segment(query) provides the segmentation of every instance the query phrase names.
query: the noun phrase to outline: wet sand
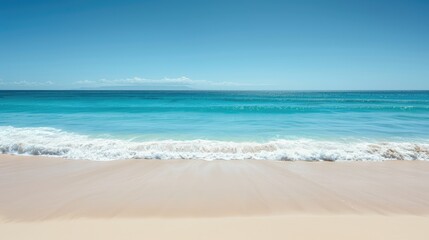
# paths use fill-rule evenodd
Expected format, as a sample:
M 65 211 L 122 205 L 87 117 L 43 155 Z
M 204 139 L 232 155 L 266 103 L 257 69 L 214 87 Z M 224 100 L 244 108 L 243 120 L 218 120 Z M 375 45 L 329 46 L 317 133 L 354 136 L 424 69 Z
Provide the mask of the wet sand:
M 407 236 L 411 239 L 428 239 L 429 232 L 429 161 L 343 162 L 300 162 L 242 160 L 232 161 L 172 160 L 130 160 L 103 162 L 72 160 L 55 158 L 0 155 L 0 235 L 15 239 L 58 239 L 62 232 L 70 238 L 91 239 L 99 237 L 106 239 L 118 239 L 121 234 L 131 233 L 128 239 L 146 237 L 162 239 L 261 239 L 263 235 L 271 239 L 283 239 L 287 236 L 299 236 L 305 239 L 325 237 L 330 239 L 360 237 L 379 239 L 387 236 L 391 239 L 405 239 L 396 237 Z M 72 229 L 80 229 L 81 235 L 77 232 Z

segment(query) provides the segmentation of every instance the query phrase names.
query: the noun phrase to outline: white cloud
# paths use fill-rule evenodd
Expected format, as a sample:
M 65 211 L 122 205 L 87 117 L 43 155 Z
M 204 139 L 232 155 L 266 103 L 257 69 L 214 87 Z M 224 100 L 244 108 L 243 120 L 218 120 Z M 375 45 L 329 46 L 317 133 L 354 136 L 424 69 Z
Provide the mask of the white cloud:
M 201 90 L 206 89 L 208 90 L 213 89 L 253 89 L 268 86 L 267 84 L 251 84 L 223 81 L 196 80 L 183 76 L 182 77 L 172 78 L 167 77 L 159 79 L 151 79 L 139 77 L 116 79 L 83 80 L 71 83 L 58 84 L 60 83 L 49 81 L 28 81 L 24 80 L 20 81 L 5 81 L 0 78 L 0 86 L 9 88 L 24 89 L 30 88 L 37 89 L 57 89 L 57 87 L 61 87 L 63 89 L 72 88 L 77 86 L 81 88 L 100 88 L 131 87 L 153 87 L 162 89 L 167 88 L 190 89 Z
M 101 87 L 128 86 L 156 85 L 171 85 L 175 86 L 214 87 L 232 87 L 255 86 L 255 84 L 245 84 L 233 82 L 227 82 L 225 81 L 219 82 L 204 80 L 194 80 L 184 76 L 176 78 L 149 79 L 138 77 L 127 78 L 121 79 L 111 79 L 89 80 L 78 81 L 74 84 L 85 86 L 97 87 Z
M 39 81 L 16 81 L 8 82 L 2 81 L 0 78 L 0 85 L 7 86 L 29 86 L 33 87 L 38 86 L 50 86 L 55 84 L 51 81 L 37 82 Z

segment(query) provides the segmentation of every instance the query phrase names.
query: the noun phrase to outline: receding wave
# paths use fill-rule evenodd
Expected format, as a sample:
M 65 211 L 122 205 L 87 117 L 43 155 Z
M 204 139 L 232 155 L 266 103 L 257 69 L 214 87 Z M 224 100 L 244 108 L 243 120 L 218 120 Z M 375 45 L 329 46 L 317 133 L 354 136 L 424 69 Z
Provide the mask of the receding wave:
M 68 132 L 52 128 L 17 128 L 8 126 L 0 128 L 0 153 L 32 155 L 57 156 L 71 159 L 80 159 L 104 161 L 109 160 L 132 159 L 192 159 L 215 160 L 253 159 L 262 160 L 308 160 L 318 161 L 367 160 L 372 161 L 395 160 L 429 160 L 429 142 L 404 142 L 400 141 L 376 142 L 358 140 L 352 141 L 328 141 L 309 139 L 280 139 L 262 143 L 258 142 L 237 142 L 202 140 L 192 140 L 182 141 L 170 140 L 137 142 L 117 139 L 97 138 Z

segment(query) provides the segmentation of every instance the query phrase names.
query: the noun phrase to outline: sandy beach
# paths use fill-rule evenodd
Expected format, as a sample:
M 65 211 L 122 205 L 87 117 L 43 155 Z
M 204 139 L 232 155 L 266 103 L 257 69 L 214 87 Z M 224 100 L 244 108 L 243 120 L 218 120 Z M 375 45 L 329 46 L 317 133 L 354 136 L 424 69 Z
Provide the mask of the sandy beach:
M 99 162 L 56 158 L 4 155 L 0 155 L 0 235 L 8 239 L 138 239 L 146 238 L 155 239 L 280 239 L 287 237 L 295 239 L 311 239 L 323 237 L 331 239 L 428 239 L 429 233 L 429 162 L 423 161 L 346 162 L 262 161 L 241 160 L 230 161 L 174 160 L 126 160 Z

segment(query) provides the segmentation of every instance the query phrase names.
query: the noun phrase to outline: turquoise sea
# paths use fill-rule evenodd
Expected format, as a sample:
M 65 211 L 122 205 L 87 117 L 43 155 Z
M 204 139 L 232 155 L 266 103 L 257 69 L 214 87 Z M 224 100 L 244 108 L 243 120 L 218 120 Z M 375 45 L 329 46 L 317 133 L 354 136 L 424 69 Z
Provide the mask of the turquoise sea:
M 429 160 L 429 91 L 363 91 L 341 92 L 289 91 L 0 91 L 0 152 L 18 154 L 59 156 L 72 159 L 111 160 L 134 158 L 139 159 L 198 159 L 211 160 L 226 159 L 319 160 L 389 160 L 393 159 L 416 160 Z

